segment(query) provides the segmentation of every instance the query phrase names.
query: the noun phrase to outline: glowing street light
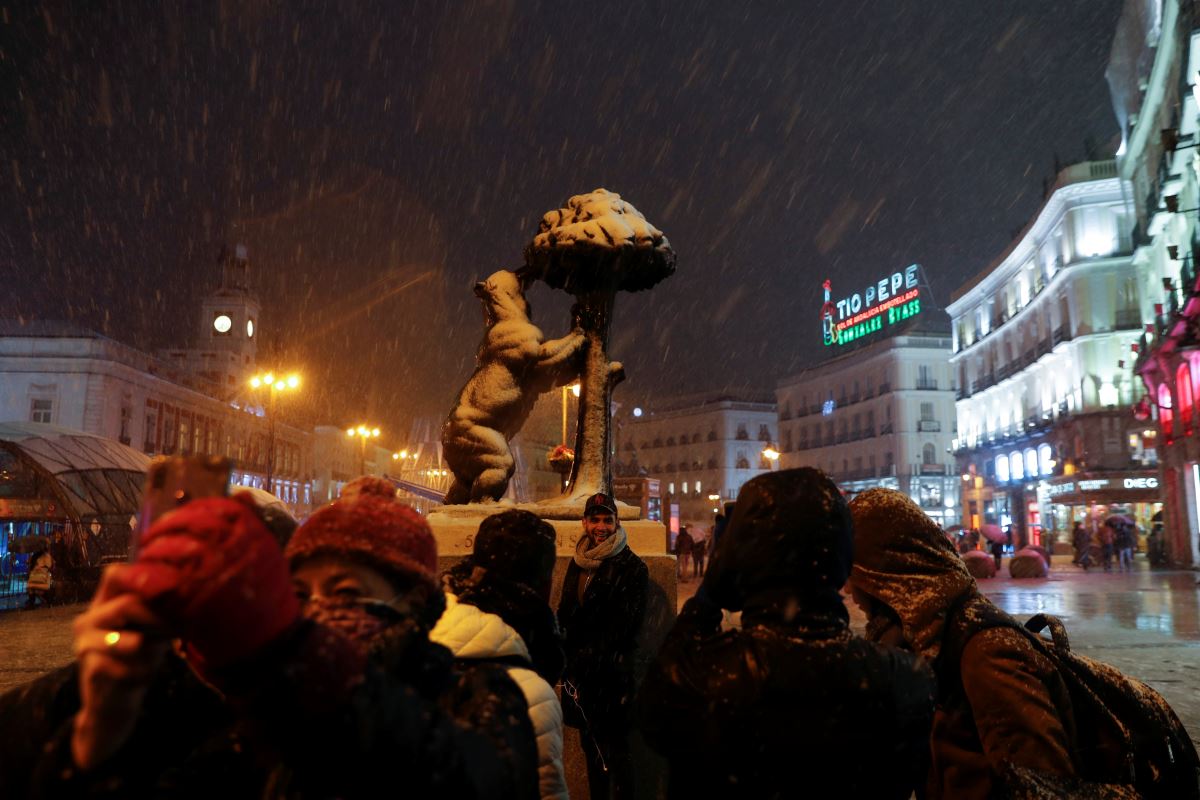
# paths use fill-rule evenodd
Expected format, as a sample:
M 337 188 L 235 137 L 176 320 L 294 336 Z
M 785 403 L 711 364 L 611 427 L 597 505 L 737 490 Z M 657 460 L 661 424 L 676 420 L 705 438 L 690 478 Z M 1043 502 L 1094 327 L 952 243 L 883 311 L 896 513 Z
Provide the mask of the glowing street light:
M 265 388 L 269 390 L 266 412 L 268 420 L 268 449 L 266 469 L 266 484 L 269 491 L 273 491 L 273 473 L 275 457 L 275 422 L 277 394 L 298 389 L 301 381 L 300 376 L 296 373 L 292 373 L 285 378 L 281 376 L 277 377 L 273 372 L 257 373 L 249 379 L 249 385 L 254 391 Z
M 768 444 L 762 451 L 762 456 L 772 463 L 777 462 L 780 457 L 780 453 L 772 444 Z
M 358 438 L 360 443 L 360 475 L 365 473 L 365 453 L 367 441 L 373 438 L 378 438 L 381 430 L 377 427 L 368 427 L 364 425 L 347 428 L 347 436 L 351 438 Z

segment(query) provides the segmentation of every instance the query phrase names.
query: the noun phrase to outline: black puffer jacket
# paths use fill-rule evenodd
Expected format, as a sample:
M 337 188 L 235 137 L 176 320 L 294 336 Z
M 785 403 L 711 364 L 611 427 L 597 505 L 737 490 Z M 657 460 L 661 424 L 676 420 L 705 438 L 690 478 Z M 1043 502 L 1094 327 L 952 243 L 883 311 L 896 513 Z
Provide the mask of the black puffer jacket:
M 405 792 L 415 796 L 508 798 L 530 796 L 527 787 L 514 787 L 512 764 L 536 757 L 521 692 L 502 672 L 452 673 L 450 652 L 410 631 L 394 631 L 375 651 L 364 675 L 347 685 L 343 662 L 326 658 L 322 629 L 306 622 L 269 653 L 222 676 L 225 698 L 199 680 L 182 659 L 169 657 L 146 698 L 138 727 L 123 749 L 97 770 L 83 774 L 74 769 L 70 752 L 71 722 L 80 705 L 77 668 L 71 665 L 0 696 L 0 798 L 137 797 L 195 798 L 375 797 L 379 786 L 402 780 Z
M 582 603 L 577 592 L 584 571 L 572 560 L 564 578 L 558 616 L 565 638 L 566 665 L 563 678 L 578 694 L 577 700 L 571 699 L 569 689 L 563 696 L 564 722 L 571 727 L 586 728 L 601 735 L 628 731 L 633 723 L 632 709 L 635 690 L 635 654 L 646 608 L 649 577 L 645 563 L 626 546 L 616 555 L 605 559 L 588 585 Z
M 851 569 L 852 536 L 848 510 L 835 485 L 816 470 L 802 468 L 758 477 L 745 485 L 700 592 L 685 607 L 645 679 L 639 697 L 640 724 L 648 743 L 671 762 L 670 797 L 791 797 L 906 798 L 923 779 L 934 688 L 930 672 L 917 657 L 855 638 L 847 629 L 848 616 L 838 590 Z M 741 630 L 721 632 L 721 607 L 743 611 Z

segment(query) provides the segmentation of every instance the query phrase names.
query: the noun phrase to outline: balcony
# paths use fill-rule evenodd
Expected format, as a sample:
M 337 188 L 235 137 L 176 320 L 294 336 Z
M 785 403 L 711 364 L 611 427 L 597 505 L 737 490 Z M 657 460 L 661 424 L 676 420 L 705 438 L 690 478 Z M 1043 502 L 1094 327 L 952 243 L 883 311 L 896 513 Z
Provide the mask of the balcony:
M 967 389 L 963 387 L 960 387 L 955 390 L 955 400 L 961 400 L 969 398 L 971 396 L 971 392 Z
M 932 464 L 924 463 L 919 465 L 917 472 L 921 475 L 943 475 L 947 474 L 947 465 L 939 464 Z
M 890 382 L 885 382 L 880 384 L 879 389 L 879 395 L 883 395 L 891 392 L 891 387 Z
M 915 387 L 918 390 L 932 390 L 934 391 L 938 389 L 938 380 L 928 378 L 922 379 L 919 378 Z
M 1053 344 L 1056 345 L 1060 343 L 1071 341 L 1072 337 L 1070 329 L 1068 325 L 1061 325 L 1054 329 L 1052 337 Z
M 885 435 L 893 433 L 893 426 L 891 422 L 885 423 L 880 426 L 880 435 Z
M 920 420 L 918 423 L 917 428 L 919 432 L 940 432 L 941 428 L 940 421 L 934 420 Z
M 1140 329 L 1142 325 L 1140 311 L 1137 309 L 1123 309 L 1117 311 L 1115 315 L 1115 330 L 1136 330 Z

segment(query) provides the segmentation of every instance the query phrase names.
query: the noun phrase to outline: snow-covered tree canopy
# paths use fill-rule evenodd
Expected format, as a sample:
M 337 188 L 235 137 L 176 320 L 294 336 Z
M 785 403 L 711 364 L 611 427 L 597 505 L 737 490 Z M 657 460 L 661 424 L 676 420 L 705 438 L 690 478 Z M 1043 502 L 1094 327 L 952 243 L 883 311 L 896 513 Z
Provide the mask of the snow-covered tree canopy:
M 539 227 L 539 232 L 525 250 L 526 263 L 535 274 L 551 286 L 574 294 L 607 289 L 611 290 L 636 291 L 649 289 L 675 272 L 676 255 L 664 234 L 648 222 L 643 214 L 617 194 L 601 188 L 590 193 L 571 197 L 564 207 L 544 214 Z

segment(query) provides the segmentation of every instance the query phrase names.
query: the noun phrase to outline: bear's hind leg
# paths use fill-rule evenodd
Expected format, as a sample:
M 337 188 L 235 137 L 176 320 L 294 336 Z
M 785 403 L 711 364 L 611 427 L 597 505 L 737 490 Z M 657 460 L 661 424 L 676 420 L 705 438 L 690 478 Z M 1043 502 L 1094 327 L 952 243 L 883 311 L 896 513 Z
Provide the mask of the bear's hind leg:
M 479 459 L 480 464 L 484 467 L 472 484 L 470 495 L 471 502 L 497 501 L 503 496 L 509 481 L 515 469 L 515 462 L 510 452 L 506 451 L 502 454 L 490 454 Z

